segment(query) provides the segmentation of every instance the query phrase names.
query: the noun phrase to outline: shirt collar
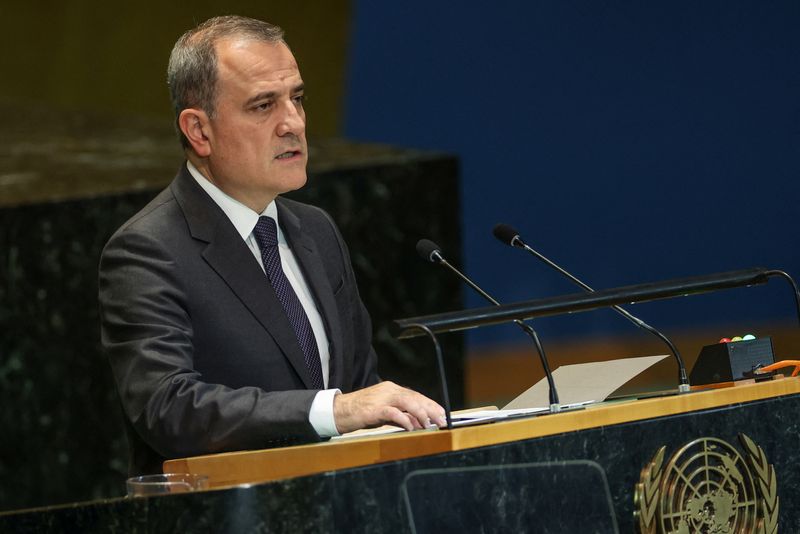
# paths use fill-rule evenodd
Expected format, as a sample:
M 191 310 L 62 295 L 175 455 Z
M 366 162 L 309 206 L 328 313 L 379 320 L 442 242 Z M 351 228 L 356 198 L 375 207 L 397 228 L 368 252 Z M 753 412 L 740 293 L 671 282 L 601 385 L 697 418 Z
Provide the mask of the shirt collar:
M 243 240 L 247 240 L 251 234 L 260 216 L 268 216 L 276 220 L 278 243 L 283 244 L 285 240 L 279 224 L 277 207 L 274 200 L 259 214 L 224 192 L 203 176 L 191 162 L 187 161 L 187 168 L 190 174 L 227 216 Z

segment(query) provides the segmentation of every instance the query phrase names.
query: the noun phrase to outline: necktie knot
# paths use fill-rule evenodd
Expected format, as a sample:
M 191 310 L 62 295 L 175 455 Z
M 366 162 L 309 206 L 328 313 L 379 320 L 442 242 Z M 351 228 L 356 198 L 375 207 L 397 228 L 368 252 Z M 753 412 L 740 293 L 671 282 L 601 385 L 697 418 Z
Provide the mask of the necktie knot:
M 262 250 L 266 248 L 277 246 L 278 242 L 277 237 L 277 229 L 275 221 L 271 217 L 265 216 L 261 216 L 253 230 L 253 233 L 259 246 Z

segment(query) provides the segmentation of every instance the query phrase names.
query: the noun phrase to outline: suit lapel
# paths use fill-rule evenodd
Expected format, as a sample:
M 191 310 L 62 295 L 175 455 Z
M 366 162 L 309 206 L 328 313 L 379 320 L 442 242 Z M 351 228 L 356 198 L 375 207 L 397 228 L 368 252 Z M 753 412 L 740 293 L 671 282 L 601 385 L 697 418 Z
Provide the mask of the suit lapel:
M 329 352 L 330 358 L 328 388 L 341 387 L 342 342 L 341 325 L 332 288 L 326 273 L 322 257 L 314 240 L 302 227 L 299 218 L 283 203 L 280 198 L 276 199 L 280 224 L 286 238 L 303 272 L 305 279 L 315 298 L 317 307 L 325 325 L 329 344 Z
M 172 186 L 172 190 L 184 213 L 191 233 L 194 238 L 208 243 L 202 254 L 203 258 L 226 283 L 232 291 L 270 334 L 297 372 L 306 388 L 312 388 L 311 381 L 300 346 L 282 306 L 258 262 L 224 213 L 195 181 L 184 166 Z

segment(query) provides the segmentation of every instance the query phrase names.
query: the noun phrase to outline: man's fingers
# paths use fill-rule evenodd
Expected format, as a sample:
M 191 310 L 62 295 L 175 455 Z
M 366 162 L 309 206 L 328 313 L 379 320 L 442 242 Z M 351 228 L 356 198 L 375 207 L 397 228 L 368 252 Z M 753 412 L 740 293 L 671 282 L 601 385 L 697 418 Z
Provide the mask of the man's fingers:
M 401 425 L 407 430 L 418 430 L 427 427 L 430 420 L 426 412 L 413 402 L 405 400 L 398 400 L 395 406 L 387 407 L 387 413 L 391 413 L 394 414 L 394 410 L 399 411 L 411 426 L 411 428 Z
M 441 427 L 446 425 L 443 408 L 423 395 L 390 382 L 385 382 L 348 394 L 341 394 L 334 397 L 334 415 L 337 427 L 340 433 L 384 423 L 396 424 L 407 430 L 425 428 L 432 422 Z
M 425 404 L 414 398 L 407 398 L 400 402 L 401 406 L 400 408 L 407 412 L 412 421 L 415 429 L 424 428 L 428 426 L 435 415 Z
M 394 407 L 388 406 L 383 410 L 383 422 L 396 424 L 408 431 L 414 430 L 415 428 L 414 423 L 407 413 L 405 413 Z
M 446 425 L 444 410 L 440 405 L 424 396 L 410 390 L 405 390 L 409 393 L 400 401 L 401 409 L 403 409 L 416 419 L 421 428 L 427 427 L 432 423 L 441 427 Z
M 398 389 L 395 399 L 396 406 L 410 415 L 415 424 L 415 428 L 424 428 L 428 426 L 432 423 L 440 427 L 446 426 L 446 422 L 444 410 L 439 404 L 421 394 L 399 386 L 394 386 Z

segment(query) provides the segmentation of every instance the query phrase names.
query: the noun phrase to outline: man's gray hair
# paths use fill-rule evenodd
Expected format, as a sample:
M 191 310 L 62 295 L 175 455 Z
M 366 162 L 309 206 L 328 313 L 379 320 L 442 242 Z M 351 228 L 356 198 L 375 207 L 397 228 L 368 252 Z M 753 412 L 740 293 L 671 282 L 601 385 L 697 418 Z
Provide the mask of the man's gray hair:
M 203 110 L 210 118 L 214 118 L 217 92 L 217 58 L 215 46 L 220 39 L 229 38 L 241 38 L 267 42 L 283 42 L 284 31 L 279 27 L 256 19 L 238 16 L 221 16 L 209 19 L 195 28 L 184 33 L 177 41 L 171 53 L 167 71 L 167 80 L 175 116 L 175 125 L 183 148 L 190 148 L 190 143 L 181 130 L 178 121 L 181 112 L 189 107 Z

